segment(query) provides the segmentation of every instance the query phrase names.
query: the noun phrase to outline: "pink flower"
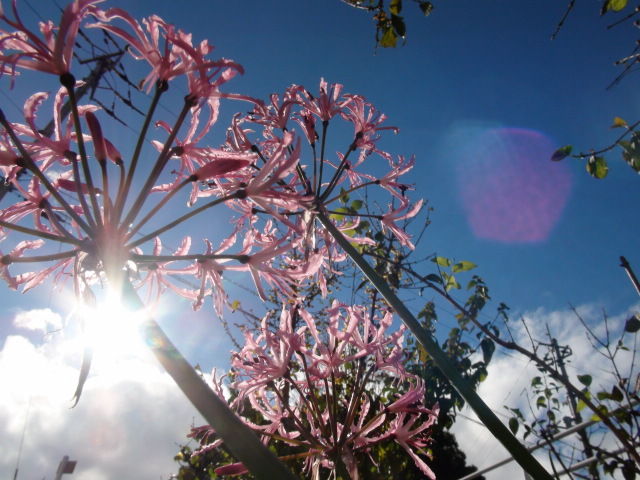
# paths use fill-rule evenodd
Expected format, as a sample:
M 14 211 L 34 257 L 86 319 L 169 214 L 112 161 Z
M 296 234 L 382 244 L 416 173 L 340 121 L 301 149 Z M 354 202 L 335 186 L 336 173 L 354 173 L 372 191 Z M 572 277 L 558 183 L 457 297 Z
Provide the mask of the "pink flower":
M 51 21 L 40 24 L 40 31 L 45 40 L 43 40 L 25 26 L 20 19 L 17 9 L 17 0 L 12 0 L 12 9 L 15 20 L 9 20 L 0 4 L 0 19 L 13 28 L 18 29 L 14 32 L 0 30 L 0 51 L 16 51 L 16 53 L 0 54 L 0 74 L 9 68 L 13 78 L 16 74 L 16 67 L 62 75 L 70 73 L 70 69 L 75 41 L 81 21 L 88 13 L 93 11 L 92 6 L 105 0 L 76 0 L 69 4 L 63 12 L 59 26 L 55 35 L 56 26 Z
M 298 90 L 296 99 L 298 103 L 309 111 L 318 116 L 321 121 L 325 122 L 330 120 L 335 116 L 341 113 L 344 108 L 351 103 L 352 99 L 348 97 L 341 97 L 343 85 L 339 84 L 332 84 L 330 88 L 325 80 L 321 78 L 320 85 L 320 94 L 318 98 L 313 97 L 310 93 L 303 89 Z
M 438 407 L 436 406 L 434 410 L 434 414 L 429 417 L 429 420 L 412 429 L 414 425 L 418 420 L 418 416 L 403 412 L 398 415 L 386 435 L 392 436 L 399 445 L 406 451 L 416 464 L 428 478 L 435 480 L 435 475 L 426 463 L 415 452 L 412 447 L 421 450 L 429 445 L 429 441 L 426 432 L 433 424 L 437 417 Z
M 299 304 L 284 306 L 277 326 L 270 326 L 271 316 L 264 317 L 257 333 L 245 331 L 245 343 L 242 349 L 233 355 L 230 375 L 234 380 L 229 387 L 238 395 L 232 403 L 246 424 L 260 435 L 265 443 L 278 449 L 278 443 L 286 444 L 301 457 L 306 457 L 305 468 L 319 478 L 321 468 L 335 470 L 335 461 L 342 461 L 353 478 L 357 478 L 358 456 L 372 454 L 372 445 L 384 442 L 396 442 L 404 448 L 422 471 L 431 474 L 423 459 L 413 449 L 428 446 L 429 430 L 437 415 L 437 405 L 433 411 L 423 405 L 424 386 L 416 377 L 406 373 L 401 362 L 396 369 L 385 369 L 379 360 L 395 357 L 397 349 L 402 349 L 402 334 L 385 335 L 390 325 L 391 314 L 371 318 L 369 309 L 362 306 L 350 306 L 335 302 L 330 309 L 327 329 L 320 330 L 317 320 Z M 387 408 L 372 397 L 378 386 L 389 381 L 396 382 L 401 391 L 399 398 Z M 236 474 L 245 471 L 242 464 L 235 463 L 216 469 L 217 473 Z M 200 432 L 207 432 L 206 427 L 201 427 Z
M 411 206 L 408 198 L 404 197 L 399 207 L 389 211 L 389 212 L 381 216 L 381 222 L 383 229 L 387 228 L 393 232 L 402 245 L 415 249 L 414 245 L 410 241 L 410 236 L 401 228 L 397 224 L 398 221 L 414 217 L 421 210 L 424 201 L 421 199 L 412 206 Z M 388 208 L 393 208 L 390 204 Z
M 176 77 L 197 72 L 198 76 L 190 77 L 191 94 L 198 98 L 209 95 L 233 76 L 232 70 L 243 72 L 242 66 L 227 60 L 210 61 L 205 58 L 213 49 L 205 40 L 197 46 L 192 46 L 191 35 L 178 30 L 171 24 L 165 22 L 159 17 L 154 15 L 142 21 L 147 31 L 127 12 L 119 8 L 112 8 L 107 11 L 97 11 L 92 13 L 101 21 L 87 26 L 106 30 L 122 38 L 129 44 L 131 53 L 134 58 L 147 61 L 152 68 L 144 80 L 140 82 L 140 88 L 149 91 L 157 80 L 167 82 Z M 131 33 L 110 23 L 117 18 L 121 18 L 134 33 Z M 220 77 L 212 83 L 213 77 L 222 73 Z

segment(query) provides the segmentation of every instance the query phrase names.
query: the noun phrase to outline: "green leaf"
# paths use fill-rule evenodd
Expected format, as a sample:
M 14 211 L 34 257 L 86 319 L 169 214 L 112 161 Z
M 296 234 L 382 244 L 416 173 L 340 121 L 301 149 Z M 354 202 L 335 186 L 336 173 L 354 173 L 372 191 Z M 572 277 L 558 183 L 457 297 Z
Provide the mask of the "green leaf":
M 581 384 L 582 383 L 584 385 L 588 387 L 591 385 L 592 381 L 592 377 L 589 375 L 578 375 L 577 377 Z
M 419 1 L 419 6 L 426 18 L 431 12 L 432 12 L 434 7 L 432 3 L 428 1 Z
M 451 266 L 451 264 L 450 260 L 444 257 L 435 257 L 432 261 L 437 264 L 443 267 L 447 267 Z
M 330 218 L 336 220 L 336 221 L 340 221 L 344 219 L 344 215 L 342 214 L 346 214 L 350 212 L 349 208 L 345 207 L 339 207 L 334 210 L 334 212 L 330 214 Z
M 579 400 L 576 407 L 576 411 L 579 412 L 583 410 L 586 406 L 586 405 L 583 400 Z
M 446 277 L 446 281 L 445 290 L 448 291 L 453 288 L 458 290 L 461 289 L 461 286 L 454 277 L 453 275 L 449 275 L 447 276 Z
M 351 205 L 350 205 L 353 210 L 358 211 L 363 206 L 363 202 L 360 200 L 355 200 L 351 202 Z
M 396 33 L 402 38 L 404 38 L 406 34 L 406 26 L 402 16 L 394 15 L 392 14 L 391 18 L 391 22 Z
M 428 274 L 426 278 L 427 281 L 434 283 L 442 284 L 442 280 L 440 276 L 436 274 Z
M 517 433 L 519 427 L 519 423 L 517 419 L 513 417 L 509 419 L 509 428 L 514 435 Z
M 591 420 L 596 421 L 600 420 L 602 418 L 606 417 L 608 413 L 608 411 L 607 407 L 603 405 L 598 405 L 597 409 L 600 414 L 596 413 L 590 418 Z
M 612 126 L 609 128 L 614 128 L 627 127 L 628 125 L 626 121 L 619 117 L 614 117 L 614 122 Z
M 339 201 L 340 199 L 340 202 L 346 205 L 348 203 L 349 199 L 349 195 L 347 192 L 347 190 L 341 187 L 340 196 Z
M 402 0 L 392 0 L 390 3 L 389 9 L 392 15 L 399 15 L 402 9 Z
M 532 379 L 531 384 L 532 387 L 537 387 L 542 385 L 542 381 L 540 376 L 537 376 Z
M 630 333 L 634 333 L 640 330 L 640 314 L 636 313 L 635 315 L 627 320 L 625 326 L 625 331 Z
M 236 300 L 231 303 L 231 310 L 234 311 L 238 310 L 240 308 L 241 304 L 242 303 L 238 300 Z
M 624 396 L 622 392 L 618 387 L 614 386 L 613 385 L 611 392 L 611 399 L 619 403 L 620 402 L 624 399 Z
M 537 398 L 536 405 L 539 408 L 546 408 L 546 399 L 544 396 L 540 396 Z
M 601 9 L 601 15 L 604 15 L 607 11 L 612 10 L 617 12 L 625 8 L 628 3 L 628 0 L 606 0 L 603 5 Z
M 622 154 L 623 158 L 632 168 L 634 170 L 639 173 L 640 173 L 640 156 L 636 155 L 636 156 L 632 155 L 625 151 L 623 151 Z
M 606 161 L 604 157 L 596 156 L 591 156 L 588 161 L 586 167 L 589 174 L 598 179 L 602 179 L 606 177 L 609 168 L 608 167 Z
M 389 27 L 385 27 L 383 35 L 380 41 L 380 45 L 384 48 L 392 47 L 395 48 L 397 43 L 398 38 L 393 28 Z
M 552 161 L 560 161 L 565 158 L 571 155 L 572 149 L 572 145 L 567 145 L 559 149 L 554 152 L 551 158 Z
M 494 353 L 495 349 L 495 344 L 492 340 L 488 338 L 484 338 L 480 344 L 482 350 L 484 363 L 487 364 L 489 363 Z
M 452 271 L 452 273 L 458 273 L 471 270 L 477 267 L 478 266 L 469 261 L 461 261 L 453 266 Z

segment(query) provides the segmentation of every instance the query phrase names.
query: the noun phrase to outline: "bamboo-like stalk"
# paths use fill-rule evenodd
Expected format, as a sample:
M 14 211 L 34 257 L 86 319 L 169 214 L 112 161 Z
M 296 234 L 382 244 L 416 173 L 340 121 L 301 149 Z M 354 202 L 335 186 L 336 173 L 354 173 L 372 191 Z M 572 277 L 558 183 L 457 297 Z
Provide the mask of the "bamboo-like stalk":
M 318 212 L 316 217 L 335 240 L 349 256 L 374 286 L 417 339 L 441 371 L 474 411 L 482 422 L 489 430 L 503 445 L 521 467 L 536 480 L 552 480 L 552 477 L 511 432 L 497 417 L 461 375 L 427 330 L 423 329 L 419 322 L 385 281 L 334 225 L 326 214 L 322 212 Z
M 295 476 L 284 465 L 260 440 L 254 431 L 250 429 L 206 383 L 186 360 L 151 315 L 145 313 L 145 318 L 139 330 L 145 342 L 165 369 L 194 406 L 222 439 L 234 457 L 243 464 L 257 479 L 264 480 L 284 479 L 295 480 Z M 125 306 L 134 311 L 144 312 L 146 308 L 127 278 L 123 278 L 122 283 L 121 300 Z

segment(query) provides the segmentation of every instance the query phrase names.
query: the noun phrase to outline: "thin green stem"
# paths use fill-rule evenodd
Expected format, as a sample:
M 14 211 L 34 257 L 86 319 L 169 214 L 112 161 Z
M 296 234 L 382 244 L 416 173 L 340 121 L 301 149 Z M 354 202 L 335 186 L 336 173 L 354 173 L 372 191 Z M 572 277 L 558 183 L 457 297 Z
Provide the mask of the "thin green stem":
M 75 153 L 70 151 L 65 154 L 65 157 L 70 161 L 72 168 L 75 186 L 78 199 L 87 220 L 93 231 L 97 229 L 96 223 L 93 219 L 90 209 L 83 192 L 81 179 L 78 165 L 77 156 Z
M 195 209 L 170 223 L 131 243 L 126 247 L 130 249 L 134 248 L 173 228 L 181 223 L 198 214 L 210 208 L 234 198 L 238 198 L 241 194 L 238 192 L 221 198 L 216 199 Z
M 311 400 L 313 407 L 311 410 L 322 433 L 323 437 L 327 438 L 330 432 L 327 430 L 327 426 L 322 420 L 321 414 L 321 410 L 316 397 L 315 391 L 313 388 L 314 383 L 312 382 L 309 374 L 308 367 L 305 356 L 301 355 L 300 357 L 302 361 L 303 365 L 303 369 L 305 376 L 306 382 L 309 387 L 309 396 Z M 304 394 L 300 390 L 297 385 L 295 381 L 291 383 L 295 385 L 301 396 L 301 398 L 305 398 Z
M 325 158 L 325 154 L 326 134 L 329 122 L 328 120 L 323 120 L 322 125 L 322 136 L 320 154 L 320 166 L 319 170 L 318 181 L 315 191 L 318 196 L 322 185 L 323 167 Z
M 102 219 L 101 210 L 97 198 L 97 193 L 94 186 L 91 173 L 89 166 L 81 128 L 77 102 L 75 95 L 75 88 L 73 84 L 69 84 L 62 82 L 66 88 L 69 95 L 69 103 L 71 107 L 73 122 L 76 134 L 76 139 L 78 146 L 83 173 L 89 196 L 97 225 L 102 228 Z M 83 196 L 81 188 L 78 192 L 78 197 Z
M 260 440 L 257 436 L 201 378 L 173 344 L 155 320 L 147 313 L 140 327 L 141 335 L 160 363 L 173 379 L 189 400 L 222 439 L 232 454 L 259 480 L 286 479 L 296 479 L 293 475 Z M 144 314 L 145 306 L 126 277 L 121 286 L 122 301 L 129 309 Z
M 552 480 L 551 476 L 497 417 L 462 376 L 433 338 L 429 332 L 422 328 L 419 322 L 385 281 L 334 225 L 325 213 L 317 212 L 317 218 L 327 231 L 351 258 L 419 341 L 433 361 L 474 411 L 482 422 L 503 445 L 524 470 L 538 480 Z
M 129 237 L 134 235 L 165 205 L 185 186 L 195 181 L 192 177 L 186 179 L 175 188 L 170 191 L 167 195 L 165 195 L 161 201 L 157 203 L 155 207 L 141 220 L 133 227 L 128 232 Z
M 175 139 L 180 128 L 193 104 L 187 96 L 185 103 L 171 132 L 165 143 L 161 152 L 146 181 L 132 207 L 125 218 L 122 223 L 122 228 L 125 229 L 131 224 L 138 214 L 148 197 L 150 192 L 165 166 L 171 156 L 171 146 Z M 128 193 L 128 185 L 126 190 Z
M 78 252 L 78 250 L 73 250 L 71 251 L 60 252 L 55 254 L 43 255 L 24 257 L 13 257 L 9 255 L 2 257 L 2 262 L 6 264 L 9 263 L 33 263 L 53 261 L 71 257 L 75 256 Z M 8 261 L 6 259 L 7 257 Z
M 289 404 L 282 395 L 272 382 L 273 387 L 273 391 L 279 399 L 283 407 L 289 414 L 289 416 L 295 424 L 298 430 L 303 437 L 309 442 L 312 447 L 317 448 L 321 446 L 316 440 L 308 429 L 303 425 L 301 420 L 298 417 L 292 410 Z
M 48 200 L 44 199 L 41 202 L 41 206 L 44 210 L 49 221 L 54 228 L 66 238 L 69 240 L 76 241 L 75 237 L 72 236 L 61 224 L 58 218 L 57 214 L 52 208 Z
M 153 97 L 139 135 L 126 178 L 124 185 L 116 199 L 116 203 L 114 211 L 114 217 L 113 221 L 115 226 L 119 223 L 133 179 L 140 156 L 143 147 L 147 132 L 152 122 L 155 110 L 163 93 L 168 90 L 168 83 L 165 81 L 158 81 Z
M 340 446 L 345 443 L 349 434 L 351 433 L 351 426 L 355 418 L 356 411 L 371 373 L 372 373 L 374 365 L 372 365 L 368 370 L 365 376 L 356 388 L 352 389 L 352 394 L 347 415 L 343 430 L 339 442 Z M 359 363 L 358 371 L 356 377 L 356 384 L 361 377 L 363 368 L 361 363 Z M 359 432 L 356 432 L 355 436 L 358 436 Z M 362 429 L 358 431 L 365 431 Z M 380 415 L 378 414 L 376 418 Z
M 76 238 L 63 236 L 52 234 L 38 230 L 25 227 L 12 223 L 0 220 L 0 227 L 2 227 L 19 232 L 36 237 L 38 237 L 69 244 L 79 246 L 83 243 Z
M 151 255 L 131 254 L 130 257 L 134 262 L 147 263 L 151 263 L 175 261 L 184 261 L 193 260 L 197 261 L 214 260 L 237 260 L 242 263 L 247 261 L 249 257 L 247 255 L 215 254 L 202 254 L 180 255 Z
M 337 200 L 344 195 L 347 195 L 353 192 L 368 186 L 377 184 L 377 182 L 375 181 L 371 181 L 360 185 L 358 185 L 349 189 L 350 190 L 342 191 L 341 190 L 340 194 L 335 196 L 330 199 L 323 201 L 324 204 L 327 205 Z M 374 217 L 377 215 L 367 215 L 370 216 Z M 360 215 L 358 216 L 362 216 L 364 215 Z
M 111 217 L 112 206 L 109 191 L 108 173 L 106 160 L 100 161 L 100 166 L 102 175 L 103 185 L 103 197 L 104 219 L 105 223 L 110 221 Z
M 319 197 L 322 203 L 326 203 L 326 199 L 331 193 L 335 188 L 339 181 L 340 177 L 344 171 L 346 167 L 350 153 L 356 150 L 357 146 L 357 141 L 360 137 L 356 134 L 356 138 L 349 147 L 335 173 L 326 189 Z

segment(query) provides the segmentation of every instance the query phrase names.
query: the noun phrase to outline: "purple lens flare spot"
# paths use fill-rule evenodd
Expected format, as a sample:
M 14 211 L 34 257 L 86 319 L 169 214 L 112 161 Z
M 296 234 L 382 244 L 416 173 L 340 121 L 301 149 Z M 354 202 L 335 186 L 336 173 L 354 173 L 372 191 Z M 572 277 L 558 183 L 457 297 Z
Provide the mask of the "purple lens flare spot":
M 464 150 L 458 163 L 458 182 L 462 201 L 469 225 L 477 237 L 507 243 L 532 243 L 546 240 L 561 216 L 570 192 L 572 180 L 571 171 L 565 163 L 550 162 L 550 157 L 557 147 L 553 141 L 540 132 L 519 128 L 492 128 L 476 131 L 466 139 L 470 142 Z

